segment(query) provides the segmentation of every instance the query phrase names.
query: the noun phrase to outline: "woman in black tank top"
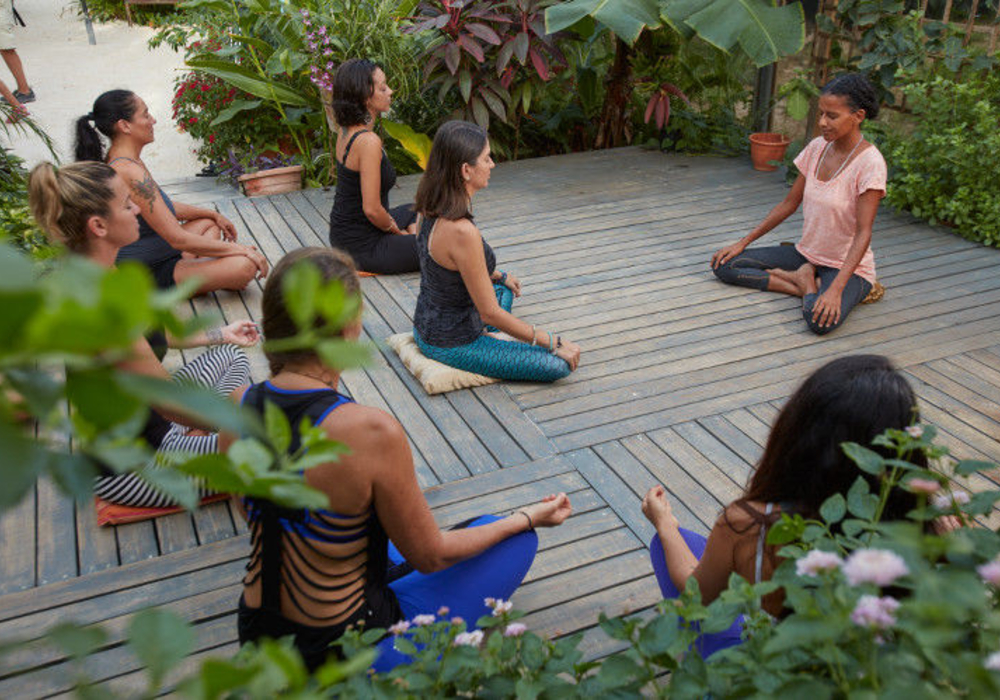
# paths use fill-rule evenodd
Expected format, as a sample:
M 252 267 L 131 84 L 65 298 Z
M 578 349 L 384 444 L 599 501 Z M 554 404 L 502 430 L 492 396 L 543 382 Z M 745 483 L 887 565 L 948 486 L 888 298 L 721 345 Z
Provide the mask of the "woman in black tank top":
M 143 100 L 128 90 L 112 90 L 102 94 L 94 103 L 92 112 L 76 120 L 76 161 L 107 161 L 130 187 L 132 200 L 140 209 L 140 239 L 122 248 L 117 258 L 137 260 L 149 268 L 159 288 L 169 288 L 194 276 L 202 280 L 197 293 L 226 289 L 237 291 L 242 289 L 256 277 L 265 277 L 268 271 L 268 260 L 254 247 L 236 243 L 237 233 L 231 221 L 214 210 L 171 201 L 159 187 L 141 158 L 142 149 L 154 140 L 155 121 Z M 110 147 L 105 154 L 98 131 L 110 139 Z
M 383 70 L 368 59 L 350 59 L 338 68 L 333 80 L 333 109 L 339 129 L 336 154 L 337 182 L 330 218 L 330 244 L 350 253 L 359 269 L 368 272 L 389 274 L 418 271 L 420 267 L 413 235 L 415 215 L 410 204 L 390 209 L 388 193 L 396 181 L 396 173 L 382 147 L 381 139 L 370 128 L 379 115 L 390 109 L 392 90 L 388 87 Z
M 572 513 L 567 495 L 558 493 L 505 517 L 480 516 L 461 529 L 440 531 L 417 481 L 407 437 L 398 421 L 385 411 L 357 404 L 337 392 L 339 373 L 309 351 L 267 352 L 272 375 L 268 381 L 234 391 L 234 399 L 261 413 L 269 401 L 286 415 L 294 436 L 289 451 L 297 449 L 297 431 L 304 418 L 350 449 L 342 458 L 308 469 L 304 480 L 329 498 L 327 507 L 310 511 L 281 508 L 260 498 L 246 500 L 252 547 L 239 610 L 240 641 L 291 635 L 310 669 L 337 650 L 330 646 L 350 624 L 364 621 L 367 628 L 388 626 L 403 618 L 437 611 L 443 606 L 471 624 L 488 612 L 483 598 L 509 598 L 526 574 L 538 547 L 534 527 L 559 525 Z M 324 281 L 339 280 L 348 294 L 359 295 L 359 282 L 351 259 L 343 251 L 307 247 L 290 253 L 277 265 L 264 291 L 262 326 L 268 340 L 282 340 L 299 332 L 282 299 L 282 278 L 295 263 L 313 264 Z M 380 643 L 375 669 L 384 671 L 406 660 L 389 638 Z M 362 328 L 358 318 L 340 330 L 345 339 L 356 340 Z M 226 450 L 232 438 L 222 435 L 219 446 Z
M 581 348 L 567 339 L 517 318 L 510 313 L 513 297 L 520 296 L 521 284 L 514 276 L 496 268 L 496 257 L 471 218 L 471 196 L 487 186 L 493 164 L 486 130 L 466 121 L 450 121 L 437 130 L 427 167 L 418 187 L 415 205 L 422 219 L 416 242 L 421 264 L 421 284 L 414 314 L 414 338 L 424 356 L 459 369 L 505 380 L 551 382 L 564 377 L 577 368 Z

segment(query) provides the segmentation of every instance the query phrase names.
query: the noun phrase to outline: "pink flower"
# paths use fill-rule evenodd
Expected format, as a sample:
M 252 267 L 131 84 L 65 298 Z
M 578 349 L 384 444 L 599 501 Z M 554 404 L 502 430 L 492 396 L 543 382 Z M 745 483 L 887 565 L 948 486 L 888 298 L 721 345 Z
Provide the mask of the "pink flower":
M 812 550 L 805 556 L 796 561 L 796 573 L 800 576 L 817 576 L 820 572 L 834 570 L 838 568 L 842 565 L 843 561 L 839 556 L 833 553 L 817 550 Z
M 388 628 L 388 632 L 394 636 L 398 636 L 406 632 L 410 627 L 410 622 L 405 620 L 401 620 Z
M 437 615 L 441 617 L 445 617 L 450 613 L 450 609 L 446 606 L 443 606 L 438 609 L 437 614 Z
M 940 488 L 940 483 L 935 480 L 916 477 L 905 483 L 911 492 L 924 494 L 928 495 L 936 493 Z
M 420 614 L 415 616 L 412 620 L 412 624 L 416 626 L 423 626 L 432 624 L 436 621 L 436 617 L 434 615 L 426 614 Z
M 1000 671 L 1000 652 L 995 652 L 989 656 L 984 663 L 985 668 L 995 671 Z
M 976 568 L 977 572 L 985 582 L 992 584 L 994 586 L 1000 587 L 1000 556 L 991 561 Z
M 464 621 L 462 617 L 456 616 L 451 618 L 450 623 L 455 626 L 457 626 L 464 623 Z
M 454 638 L 453 643 L 454 646 L 463 646 L 478 647 L 482 642 L 484 634 L 482 630 L 475 630 L 471 632 L 464 632 L 460 633 Z
M 495 607 L 497 600 L 492 597 L 485 597 L 484 600 L 484 604 L 491 609 Z
M 915 439 L 920 439 L 923 434 L 923 430 L 922 426 L 918 425 L 912 425 L 905 428 L 906 433 L 911 437 Z
M 851 619 L 857 626 L 881 629 L 886 629 L 896 623 L 895 612 L 899 607 L 899 602 L 891 597 L 880 597 L 865 595 L 860 598 L 851 614 Z
M 958 490 L 948 493 L 941 493 L 935 496 L 932 500 L 933 505 L 940 510 L 949 510 L 958 505 L 963 505 L 969 503 L 970 499 L 970 495 L 966 492 L 962 490 Z
M 527 629 L 526 625 L 517 622 L 513 622 L 506 627 L 503 633 L 505 637 L 517 637 L 522 635 Z
M 893 552 L 887 550 L 871 549 L 860 549 L 851 554 L 843 565 L 843 571 L 850 585 L 855 586 L 862 583 L 874 583 L 879 586 L 888 586 L 898 578 L 909 573 L 908 567 L 900 556 Z

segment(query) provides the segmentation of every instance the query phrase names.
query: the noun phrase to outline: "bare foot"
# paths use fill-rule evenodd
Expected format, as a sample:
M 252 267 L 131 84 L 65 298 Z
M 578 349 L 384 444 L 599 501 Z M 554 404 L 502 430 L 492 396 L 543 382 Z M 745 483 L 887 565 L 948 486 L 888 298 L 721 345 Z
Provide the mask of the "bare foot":
M 790 278 L 799 288 L 802 292 L 802 296 L 809 294 L 815 294 L 818 290 L 818 285 L 815 268 L 811 263 L 806 262 L 792 274 Z

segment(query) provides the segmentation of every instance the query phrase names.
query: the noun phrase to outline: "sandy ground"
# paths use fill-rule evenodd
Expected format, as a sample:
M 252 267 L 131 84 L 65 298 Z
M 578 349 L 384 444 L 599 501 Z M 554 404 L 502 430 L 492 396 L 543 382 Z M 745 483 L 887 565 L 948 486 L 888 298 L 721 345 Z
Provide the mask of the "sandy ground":
M 143 150 L 143 159 L 159 182 L 193 175 L 202 168 L 193 155 L 194 141 L 187 135 L 177 131 L 170 118 L 174 79 L 183 65 L 183 55 L 162 46 L 153 52 L 148 49 L 147 41 L 154 31 L 146 27 L 128 27 L 125 23 L 95 24 L 96 45 L 90 45 L 84 23 L 73 0 L 21 0 L 15 4 L 28 27 L 16 27 L 17 50 L 23 62 L 27 79 L 38 99 L 26 107 L 56 143 L 60 158 L 65 161 L 72 160 L 73 128 L 76 118 L 90 111 L 95 98 L 105 90 L 119 88 L 132 89 L 145 100 L 157 121 L 156 141 Z M 12 135 L 11 147 L 31 165 L 48 156 L 46 149 L 33 135 Z M 4 64 L 0 60 L 0 77 L 14 90 L 15 84 Z

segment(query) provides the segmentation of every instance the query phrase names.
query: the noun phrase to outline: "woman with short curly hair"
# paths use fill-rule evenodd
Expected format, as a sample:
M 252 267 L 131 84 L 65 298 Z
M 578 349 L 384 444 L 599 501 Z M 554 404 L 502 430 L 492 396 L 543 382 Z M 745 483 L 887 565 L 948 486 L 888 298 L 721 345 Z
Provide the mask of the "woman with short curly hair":
M 338 128 L 336 152 L 337 185 L 330 220 L 330 244 L 347 251 L 353 256 L 359 270 L 387 274 L 418 271 L 419 265 L 415 240 L 415 215 L 410 204 L 389 209 L 388 193 L 396 181 L 396 173 L 383 148 L 381 138 L 371 129 L 378 117 L 389 110 L 393 91 L 388 86 L 385 74 L 378 65 L 367 59 L 352 59 L 343 63 L 336 72 L 333 82 L 333 109 Z

